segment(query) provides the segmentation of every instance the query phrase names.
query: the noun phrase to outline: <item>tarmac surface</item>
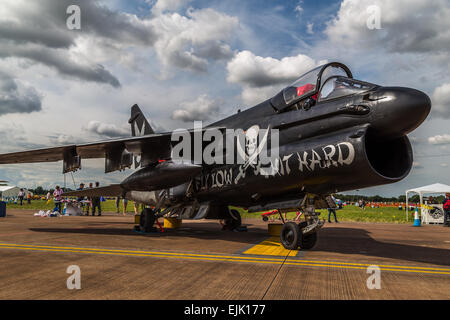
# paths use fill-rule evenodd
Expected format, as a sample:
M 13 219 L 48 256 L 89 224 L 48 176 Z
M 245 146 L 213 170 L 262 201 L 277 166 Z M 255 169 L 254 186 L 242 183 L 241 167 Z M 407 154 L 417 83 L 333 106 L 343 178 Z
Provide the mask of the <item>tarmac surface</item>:
M 277 238 L 268 236 L 266 223 L 256 219 L 243 220 L 249 232 L 221 231 L 220 225 L 215 220 L 184 221 L 181 229 L 151 234 L 139 234 L 133 231 L 134 216 L 125 217 L 107 213 L 102 216 L 45 218 L 33 216 L 34 211 L 8 209 L 7 217 L 0 220 L 0 299 L 298 299 L 450 299 L 450 228 L 432 225 L 415 228 L 410 225 L 353 223 L 326 224 L 319 234 L 319 242 L 313 250 L 288 251 L 281 247 Z M 81 290 L 67 290 L 67 268 L 72 265 L 80 266 L 81 274 Z M 374 265 L 380 269 L 381 289 L 368 289 L 367 282 L 372 273 L 366 269 Z

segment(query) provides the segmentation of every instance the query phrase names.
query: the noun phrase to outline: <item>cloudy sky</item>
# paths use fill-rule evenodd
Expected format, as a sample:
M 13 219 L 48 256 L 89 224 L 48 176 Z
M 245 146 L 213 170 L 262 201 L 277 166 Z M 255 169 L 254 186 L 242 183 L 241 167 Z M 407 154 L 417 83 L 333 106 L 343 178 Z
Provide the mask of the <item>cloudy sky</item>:
M 326 61 L 339 61 L 348 65 L 356 78 L 383 85 L 407 86 L 423 90 L 433 99 L 432 113 L 422 126 L 410 135 L 415 155 L 414 167 L 408 178 L 396 184 L 358 191 L 365 194 L 400 195 L 406 189 L 436 182 L 450 183 L 450 4 L 448 0 L 348 0 L 338 1 L 198 0 L 113 0 L 109 1 L 75 0 L 1 0 L 0 13 L 0 153 L 129 135 L 128 120 L 130 107 L 138 102 L 157 132 L 192 126 L 192 120 L 213 121 L 251 106 L 268 98 L 309 69 Z M 62 164 L 4 165 L 0 166 L 0 178 L 21 186 L 31 187 L 63 184 Z M 74 182 L 97 180 L 103 184 L 118 182 L 132 171 L 104 175 L 102 160 L 83 161 L 83 170 L 73 174 Z M 74 3 L 81 8 L 81 29 L 69 30 L 67 8 Z M 369 29 L 366 21 L 371 19 L 374 4 L 380 9 L 381 29 Z M 66 176 L 67 186 L 73 187 L 72 175 Z

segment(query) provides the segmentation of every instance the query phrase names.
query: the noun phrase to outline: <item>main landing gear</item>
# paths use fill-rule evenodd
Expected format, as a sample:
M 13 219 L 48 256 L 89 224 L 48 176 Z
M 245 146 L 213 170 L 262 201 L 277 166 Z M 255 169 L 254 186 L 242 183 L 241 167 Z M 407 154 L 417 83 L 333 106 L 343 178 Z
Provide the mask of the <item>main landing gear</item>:
M 147 233 L 156 231 L 154 225 L 157 218 L 156 213 L 153 209 L 149 208 L 144 208 L 141 212 L 139 224 L 139 231 Z
M 135 227 L 135 231 L 146 233 L 155 232 L 157 231 L 157 228 L 153 225 L 157 224 L 161 231 L 164 231 L 158 220 L 160 218 L 164 215 L 164 211 L 160 212 L 160 209 L 164 202 L 167 196 L 167 193 L 164 189 L 159 195 L 159 200 L 154 208 L 144 208 L 141 212 L 140 216 L 139 225 Z
M 280 238 L 283 247 L 289 250 L 303 249 L 307 250 L 311 249 L 316 245 L 318 237 L 317 232 L 324 224 L 326 220 L 320 220 L 319 217 L 320 213 L 315 211 L 313 199 L 305 198 L 304 205 L 306 201 L 309 205 L 304 206 L 304 213 L 305 221 L 303 221 L 298 224 L 292 221 L 286 222 L 282 219 L 284 224 L 281 229 Z M 281 211 L 279 210 L 281 217 Z
M 318 239 L 317 235 L 317 231 L 313 231 L 307 234 L 305 234 L 302 227 L 302 223 L 297 225 L 295 222 L 286 222 L 283 226 L 281 230 L 280 237 L 281 242 L 284 248 L 291 250 L 295 250 L 299 248 L 307 250 L 312 249 L 315 245 Z
M 242 224 L 242 221 L 240 213 L 236 210 L 235 209 L 231 209 L 230 211 L 229 209 L 229 217 L 226 219 L 224 219 L 224 223 L 222 225 L 222 230 L 236 230 L 240 228 Z

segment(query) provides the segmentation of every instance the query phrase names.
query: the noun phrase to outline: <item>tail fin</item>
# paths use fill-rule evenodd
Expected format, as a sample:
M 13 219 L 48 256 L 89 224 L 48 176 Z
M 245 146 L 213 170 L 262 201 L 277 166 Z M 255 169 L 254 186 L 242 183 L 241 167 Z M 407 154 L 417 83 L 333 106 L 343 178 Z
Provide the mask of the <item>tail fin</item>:
M 147 120 L 146 119 L 141 110 L 137 104 L 136 104 L 132 106 L 131 111 L 131 117 L 128 122 L 130 123 L 131 127 L 132 136 L 141 136 L 151 134 L 155 133 L 154 132 L 154 131 Z

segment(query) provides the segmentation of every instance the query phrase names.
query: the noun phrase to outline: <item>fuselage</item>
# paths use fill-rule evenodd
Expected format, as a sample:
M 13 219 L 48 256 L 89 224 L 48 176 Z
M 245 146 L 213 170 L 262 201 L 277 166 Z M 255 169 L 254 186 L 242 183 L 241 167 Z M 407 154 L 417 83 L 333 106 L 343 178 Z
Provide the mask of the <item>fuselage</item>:
M 279 134 L 277 154 L 269 163 L 261 163 L 258 159 L 242 163 L 202 165 L 197 168 L 191 166 L 161 165 L 142 169 L 127 179 L 123 185 L 124 189 L 142 191 L 149 190 L 148 186 L 159 176 L 167 177 L 156 184 L 169 189 L 173 201 L 196 201 L 200 203 L 210 201 L 226 205 L 246 206 L 300 198 L 305 193 L 322 195 L 395 182 L 405 178 L 412 167 L 413 155 L 407 135 L 421 124 L 430 112 L 431 104 L 429 97 L 421 91 L 400 87 L 384 87 L 352 79 L 351 72 L 343 64 L 331 63 L 311 71 L 273 97 L 253 107 L 211 124 L 210 128 L 240 129 L 245 132 L 250 130 L 277 129 Z M 186 171 L 184 183 L 170 185 L 171 176 L 180 175 Z M 317 84 L 308 83 L 312 75 L 317 77 Z M 253 153 L 262 141 L 258 140 L 251 149 Z
M 306 192 L 326 194 L 395 182 L 404 178 L 411 169 L 413 158 L 410 144 L 406 135 L 422 123 L 430 111 L 431 105 L 428 96 L 418 90 L 396 87 L 376 87 L 366 92 L 323 102 L 319 102 L 309 109 L 295 109 L 279 113 L 274 108 L 269 99 L 256 106 L 210 125 L 212 127 L 239 128 L 245 130 L 255 125 L 262 129 L 272 128 L 279 129 L 279 172 L 272 176 L 256 174 L 255 166 L 251 166 L 242 173 L 242 165 L 226 165 L 205 167 L 200 175 L 195 178 L 196 196 L 202 200 L 214 199 L 236 205 L 249 206 L 253 203 L 295 198 Z

